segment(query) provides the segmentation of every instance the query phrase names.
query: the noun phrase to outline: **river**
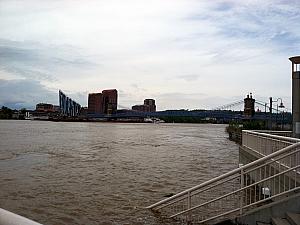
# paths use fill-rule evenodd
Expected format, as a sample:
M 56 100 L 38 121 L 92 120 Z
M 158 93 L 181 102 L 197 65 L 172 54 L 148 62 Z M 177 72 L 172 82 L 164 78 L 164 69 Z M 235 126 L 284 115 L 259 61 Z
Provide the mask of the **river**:
M 36 121 L 17 121 L 1 120 L 0 128 L 0 207 L 32 219 L 46 225 L 64 225 L 69 224 L 104 225 L 159 225 L 164 223 L 154 217 L 150 211 L 143 208 L 162 199 L 165 195 L 179 192 L 230 170 L 238 166 L 238 145 L 228 140 L 225 130 L 226 125 L 202 124 L 148 124 L 114 123 L 84 123 Z

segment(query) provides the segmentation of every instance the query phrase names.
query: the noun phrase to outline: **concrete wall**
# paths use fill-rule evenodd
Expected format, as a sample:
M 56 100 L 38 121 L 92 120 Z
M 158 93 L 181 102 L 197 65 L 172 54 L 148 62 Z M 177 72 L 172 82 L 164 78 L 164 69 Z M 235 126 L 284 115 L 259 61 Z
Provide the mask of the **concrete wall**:
M 251 150 L 246 147 L 242 146 L 240 146 L 239 149 L 239 164 L 241 164 L 245 165 L 254 161 L 262 157 L 260 154 L 258 154 L 255 152 Z
M 283 218 L 285 217 L 285 213 L 288 212 L 299 213 L 300 211 L 300 197 L 295 198 L 275 205 L 268 208 L 262 209 L 261 210 L 245 216 L 236 219 L 238 224 L 256 225 L 257 221 L 266 223 L 270 223 L 272 217 L 278 217 Z

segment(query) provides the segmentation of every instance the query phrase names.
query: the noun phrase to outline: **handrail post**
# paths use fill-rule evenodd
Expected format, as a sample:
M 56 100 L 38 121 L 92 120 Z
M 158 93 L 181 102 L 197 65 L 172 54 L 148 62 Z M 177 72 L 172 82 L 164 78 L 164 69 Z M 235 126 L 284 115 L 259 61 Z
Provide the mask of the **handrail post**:
M 243 189 L 244 185 L 244 170 L 245 169 L 241 168 L 241 180 L 240 178 L 241 182 L 241 191 L 239 192 L 240 194 L 240 215 L 242 215 L 243 211 L 243 203 L 244 193 Z

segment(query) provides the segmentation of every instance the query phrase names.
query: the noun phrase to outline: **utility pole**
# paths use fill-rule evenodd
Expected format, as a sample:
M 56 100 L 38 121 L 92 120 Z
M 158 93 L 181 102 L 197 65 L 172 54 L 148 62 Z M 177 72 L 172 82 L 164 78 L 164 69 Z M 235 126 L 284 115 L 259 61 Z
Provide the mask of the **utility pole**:
M 271 131 L 272 127 L 272 104 L 273 100 L 272 102 L 272 97 L 270 97 L 270 105 L 269 112 L 270 110 L 269 121 L 269 128 Z

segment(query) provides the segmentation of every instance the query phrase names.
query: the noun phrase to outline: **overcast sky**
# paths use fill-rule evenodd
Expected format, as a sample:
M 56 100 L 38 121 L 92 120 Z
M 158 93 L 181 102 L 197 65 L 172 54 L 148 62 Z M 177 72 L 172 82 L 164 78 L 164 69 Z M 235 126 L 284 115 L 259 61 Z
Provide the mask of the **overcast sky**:
M 25 107 L 32 108 L 39 102 L 58 104 L 58 89 L 62 89 L 65 93 L 84 106 L 87 106 L 87 96 L 89 92 L 100 92 L 104 89 L 117 88 L 119 95 L 119 108 L 130 108 L 135 104 L 142 104 L 144 98 L 155 98 L 158 110 L 171 109 L 208 109 L 243 99 L 247 93 L 252 92 L 255 98 L 261 101 L 268 101 L 268 97 L 283 98 L 285 106 L 291 107 L 291 66 L 288 58 L 295 55 L 300 55 L 300 0 L 139 0 L 4 0 L 0 0 L 0 104 L 15 108 Z

